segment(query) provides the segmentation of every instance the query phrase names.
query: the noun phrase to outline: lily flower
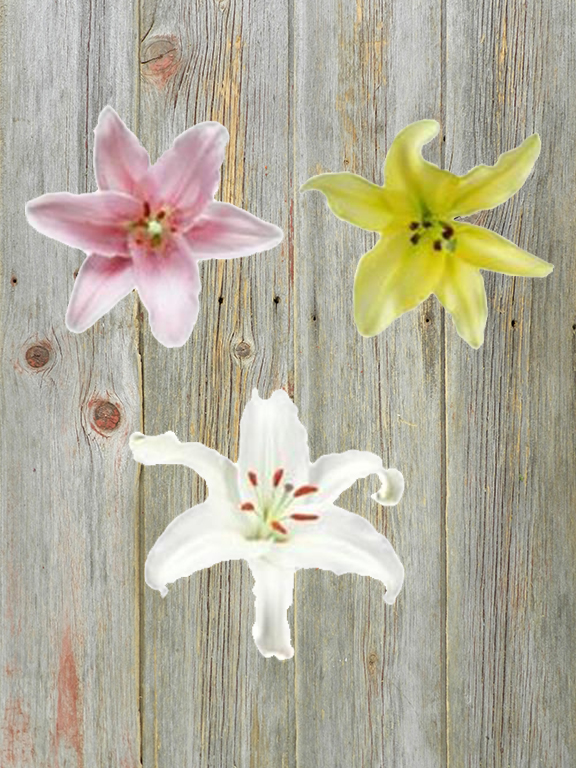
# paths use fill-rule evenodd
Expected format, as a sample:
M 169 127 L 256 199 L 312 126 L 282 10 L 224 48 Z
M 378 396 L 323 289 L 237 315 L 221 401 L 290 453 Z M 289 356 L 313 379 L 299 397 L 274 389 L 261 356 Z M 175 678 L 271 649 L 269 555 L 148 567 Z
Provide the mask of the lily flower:
M 335 506 L 335 500 L 358 479 L 377 473 L 383 487 L 371 497 L 382 505 L 395 505 L 403 495 L 404 483 L 401 473 L 394 469 L 384 469 L 381 458 L 368 452 L 354 450 L 323 456 L 311 464 L 306 430 L 299 420 L 296 407 L 284 391 L 276 390 L 268 400 L 262 400 L 255 389 L 241 419 L 239 456 L 236 464 L 200 443 L 181 443 L 172 431 L 159 436 L 131 435 L 130 446 L 136 461 L 145 464 L 182 464 L 195 470 L 207 483 L 209 497 L 171 522 L 149 552 L 145 566 L 145 582 L 165 596 L 168 584 L 222 561 L 246 559 L 254 578 L 255 614 L 253 637 L 260 652 L 266 657 L 275 656 L 283 661 L 294 656 L 286 613 L 292 603 L 295 572 L 303 568 L 321 568 L 338 574 L 354 573 L 379 579 L 386 587 L 384 601 L 392 605 L 402 587 L 404 569 L 389 541 L 362 517 Z
M 502 155 L 494 166 L 479 165 L 461 177 L 440 168 L 422 158 L 421 148 L 438 134 L 439 124 L 432 120 L 422 120 L 407 126 L 394 139 L 385 161 L 385 183 L 382 188 L 352 173 L 330 173 L 313 176 L 300 190 L 319 190 L 326 196 L 329 207 L 339 218 L 361 228 L 380 233 L 377 245 L 361 258 L 355 275 L 354 292 L 355 321 L 360 334 L 370 337 L 380 333 L 402 314 L 416 307 L 434 293 L 452 317 L 459 335 L 473 348 L 482 346 L 487 315 L 487 302 L 481 269 L 517 276 L 544 277 L 552 271 L 553 266 L 521 249 L 502 237 L 478 226 L 454 220 L 481 210 L 495 208 L 516 193 L 527 179 L 539 155 L 541 141 L 535 133 L 516 148 Z
M 42 234 L 83 250 L 88 254 L 77 276 L 66 316 L 68 329 L 79 334 L 90 327 L 136 287 L 148 312 L 153 335 L 167 347 L 181 347 L 190 336 L 198 315 L 201 284 L 198 263 L 202 259 L 240 257 L 270 249 L 279 244 L 284 235 L 280 229 L 230 204 L 213 201 L 220 182 L 220 170 L 229 136 L 225 127 L 216 122 L 205 122 L 192 127 L 177 137 L 172 147 L 151 167 L 148 153 L 109 105 L 101 112 L 95 132 L 94 165 L 98 191 L 86 194 L 55 193 L 42 195 L 26 204 L 28 222 Z

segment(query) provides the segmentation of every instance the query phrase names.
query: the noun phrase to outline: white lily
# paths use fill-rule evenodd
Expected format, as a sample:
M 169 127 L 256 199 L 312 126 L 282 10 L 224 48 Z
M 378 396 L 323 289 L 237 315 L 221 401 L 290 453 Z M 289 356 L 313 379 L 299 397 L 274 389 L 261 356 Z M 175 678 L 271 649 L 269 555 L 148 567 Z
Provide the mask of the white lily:
M 405 487 L 401 472 L 383 467 L 381 458 L 370 452 L 353 450 L 324 456 L 310 463 L 307 432 L 299 420 L 297 408 L 284 391 L 278 390 L 267 400 L 262 400 L 255 389 L 241 419 L 239 456 L 236 464 L 200 443 L 181 443 L 172 431 L 153 437 L 134 432 L 129 441 L 135 460 L 143 464 L 180 464 L 190 467 L 206 480 L 209 494 L 207 500 L 178 516 L 166 529 L 149 552 L 145 567 L 145 582 L 165 596 L 168 584 L 225 560 L 246 559 L 255 580 L 255 622 L 252 635 L 260 652 L 266 657 L 275 656 L 282 661 L 293 656 L 286 610 L 292 605 L 295 572 L 302 568 L 321 568 L 338 574 L 353 573 L 378 579 L 386 586 L 384 601 L 392 605 L 401 589 L 405 570 L 388 540 L 362 517 L 335 506 L 335 499 L 358 479 L 374 473 L 380 478 L 383 487 L 371 497 L 383 506 L 397 505 Z

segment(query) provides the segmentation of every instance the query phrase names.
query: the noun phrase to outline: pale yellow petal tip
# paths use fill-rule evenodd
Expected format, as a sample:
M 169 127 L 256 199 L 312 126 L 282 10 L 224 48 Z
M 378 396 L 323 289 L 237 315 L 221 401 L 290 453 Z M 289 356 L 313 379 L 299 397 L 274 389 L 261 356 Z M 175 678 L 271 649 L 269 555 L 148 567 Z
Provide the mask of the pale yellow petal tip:
M 302 192 L 313 190 L 321 191 L 321 189 L 317 186 L 317 182 L 325 176 L 330 174 L 321 174 L 312 177 L 305 182 L 305 183 L 300 186 L 299 191 Z
M 405 137 L 407 134 L 414 135 L 418 134 L 422 143 L 427 143 L 437 136 L 440 130 L 440 126 L 439 122 L 433 119 L 423 119 L 409 124 L 399 132 L 395 138 L 395 141 L 401 137 Z

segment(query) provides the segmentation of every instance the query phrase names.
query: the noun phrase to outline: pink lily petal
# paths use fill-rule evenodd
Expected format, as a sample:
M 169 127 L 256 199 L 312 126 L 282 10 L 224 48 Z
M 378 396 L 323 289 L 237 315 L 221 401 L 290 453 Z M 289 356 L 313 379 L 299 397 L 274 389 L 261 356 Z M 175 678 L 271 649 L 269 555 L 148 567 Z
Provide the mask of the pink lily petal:
M 133 266 L 136 285 L 141 298 L 148 311 L 151 330 L 156 339 L 166 347 L 178 347 L 183 345 L 190 336 L 198 316 L 201 285 L 198 267 L 184 242 L 177 235 L 167 246 L 163 254 L 153 251 L 137 251 L 133 249 Z
M 225 147 L 229 139 L 229 134 L 225 127 L 216 122 L 205 122 L 192 127 L 177 137 L 171 149 L 167 150 L 150 170 L 148 175 L 150 199 L 152 207 L 166 205 L 176 210 L 179 228 L 186 231 L 213 199 L 220 182 L 220 168 L 224 159 Z
M 149 155 L 137 138 L 127 127 L 112 107 L 106 106 L 100 114 L 98 124 L 95 130 L 94 155 L 94 166 L 97 184 L 100 190 L 114 190 L 138 196 L 138 183 L 145 175 L 150 165 Z
M 284 236 L 282 230 L 231 204 L 216 202 L 212 202 L 197 223 L 184 234 L 195 258 L 230 258 L 241 257 L 271 249 L 279 244 Z
M 128 255 L 127 234 L 127 225 L 132 221 L 138 219 L 142 211 L 142 204 L 131 196 L 118 192 L 107 191 L 76 195 L 67 193 L 56 193 L 46 194 L 32 200 L 26 206 L 26 215 L 29 223 L 41 233 L 66 244 L 89 252 L 95 252 L 105 255 Z
M 66 324 L 69 330 L 76 333 L 80 333 L 87 329 L 109 311 L 134 288 L 135 284 L 131 259 L 124 257 L 105 257 L 97 255 L 90 255 L 81 266 L 76 279 L 66 315 Z

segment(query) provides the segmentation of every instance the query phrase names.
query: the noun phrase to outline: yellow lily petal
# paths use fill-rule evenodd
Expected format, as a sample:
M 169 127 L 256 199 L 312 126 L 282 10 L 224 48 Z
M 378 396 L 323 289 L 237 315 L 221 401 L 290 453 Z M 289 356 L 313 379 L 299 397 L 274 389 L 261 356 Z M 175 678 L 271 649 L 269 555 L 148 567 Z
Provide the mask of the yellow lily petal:
M 491 231 L 474 225 L 453 222 L 454 229 L 455 255 L 477 268 L 516 276 L 545 277 L 554 269 L 553 265 L 517 247 L 513 243 Z
M 398 133 L 391 146 L 385 161 L 385 189 L 407 196 L 411 201 L 416 215 L 433 212 L 438 213 L 446 208 L 446 199 L 451 200 L 458 177 L 425 160 L 421 153 L 422 147 L 436 137 L 441 127 L 436 120 L 422 120 L 411 124 Z
M 435 295 L 451 315 L 458 334 L 472 347 L 477 350 L 484 342 L 484 333 L 487 317 L 487 302 L 483 278 L 478 269 L 470 265 L 454 256 L 447 256 L 444 272 L 434 291 Z
M 336 216 L 345 221 L 361 228 L 372 231 L 383 231 L 391 219 L 392 214 L 388 199 L 389 195 L 380 187 L 371 183 L 359 176 L 350 172 L 321 174 L 313 177 L 303 184 L 300 191 L 317 190 L 322 192 L 326 197 L 329 206 Z
M 405 232 L 396 229 L 386 232 L 375 247 L 363 256 L 358 265 L 354 286 L 354 300 L 355 318 L 358 330 L 364 336 L 371 337 L 381 332 L 402 314 L 416 307 L 433 292 L 444 268 L 444 255 L 435 253 L 428 248 L 410 244 Z
M 456 190 L 451 203 L 450 216 L 465 216 L 481 210 L 486 210 L 494 208 L 506 201 L 522 187 L 531 172 L 540 152 L 541 144 L 538 134 L 533 134 L 518 147 L 501 155 L 494 166 L 479 165 L 463 176 L 458 178 Z

